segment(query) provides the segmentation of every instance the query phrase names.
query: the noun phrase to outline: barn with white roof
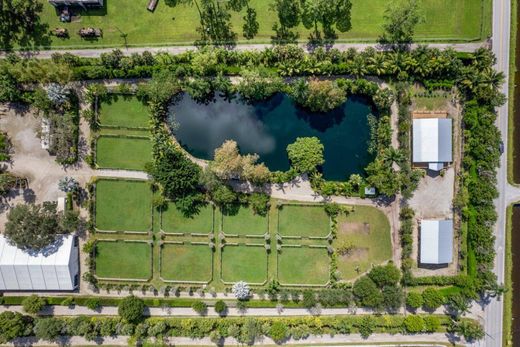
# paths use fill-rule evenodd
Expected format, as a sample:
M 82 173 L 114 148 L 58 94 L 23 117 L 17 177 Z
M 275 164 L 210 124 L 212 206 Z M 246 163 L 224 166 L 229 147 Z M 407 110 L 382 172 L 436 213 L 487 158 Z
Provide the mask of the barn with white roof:
M 448 264 L 452 262 L 453 258 L 453 220 L 420 220 L 420 264 Z
M 10 244 L 4 236 L 0 234 L 0 290 L 8 291 L 29 290 L 62 291 L 70 291 L 76 289 L 79 283 L 79 254 L 77 238 L 72 235 L 61 237 L 56 243 L 37 253 L 34 253 L 22 250 Z
M 417 166 L 424 166 L 431 170 L 439 171 L 448 163 L 452 163 L 452 119 L 448 118 L 419 118 L 413 120 L 413 163 Z

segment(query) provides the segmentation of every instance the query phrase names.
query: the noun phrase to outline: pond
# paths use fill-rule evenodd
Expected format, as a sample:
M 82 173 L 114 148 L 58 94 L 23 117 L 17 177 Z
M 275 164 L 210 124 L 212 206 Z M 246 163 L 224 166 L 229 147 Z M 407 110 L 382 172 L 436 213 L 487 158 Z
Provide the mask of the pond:
M 374 158 L 367 152 L 370 135 L 370 130 L 367 119 L 372 110 L 368 99 L 352 95 L 341 107 L 327 113 L 313 113 L 297 107 L 287 95 L 279 93 L 268 100 L 251 105 L 243 102 L 237 98 L 230 102 L 217 96 L 215 100 L 206 105 L 195 102 L 188 94 L 184 94 L 172 107 L 178 127 L 174 132 L 176 139 L 190 154 L 203 159 L 212 159 L 215 148 L 220 147 L 225 140 L 231 139 L 237 141 L 242 154 L 257 153 L 262 161 L 273 171 L 290 169 L 286 149 L 287 145 L 293 143 L 297 137 L 317 136 L 324 145 L 324 153 L 325 163 L 322 168 L 323 176 L 329 180 L 346 180 L 352 173 L 364 174 L 364 169 Z

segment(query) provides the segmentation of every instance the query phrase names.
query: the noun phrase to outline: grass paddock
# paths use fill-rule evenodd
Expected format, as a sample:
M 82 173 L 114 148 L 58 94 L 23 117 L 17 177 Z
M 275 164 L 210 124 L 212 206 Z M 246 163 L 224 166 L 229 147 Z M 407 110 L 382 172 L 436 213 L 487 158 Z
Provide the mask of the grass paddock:
M 199 213 L 193 216 L 186 216 L 176 208 L 175 203 L 169 203 L 167 209 L 162 212 L 161 221 L 161 229 L 167 233 L 210 233 L 213 231 L 214 215 L 214 210 L 212 205 L 208 204 L 200 209 Z
M 283 236 L 323 237 L 326 237 L 330 232 L 330 219 L 325 211 L 323 206 L 303 205 L 284 205 L 278 212 L 278 233 Z
M 151 215 L 152 193 L 147 182 L 143 181 L 113 180 L 99 179 L 96 184 L 96 227 L 101 230 L 132 231 L 148 231 L 151 227 Z
M 238 205 L 228 211 L 222 212 L 222 229 L 226 234 L 249 235 L 262 235 L 268 232 L 268 217 L 258 215 L 253 212 L 252 208 L 243 205 L 239 206 Z
M 222 251 L 221 255 L 222 267 L 222 279 L 226 282 L 233 282 L 244 281 L 250 283 L 262 283 L 266 281 L 268 272 L 267 265 L 267 252 L 263 246 L 250 246 L 240 245 L 238 246 L 225 246 Z
M 209 282 L 212 278 L 212 269 L 213 265 L 212 260 L 212 251 L 208 245 L 174 244 L 163 244 L 161 251 L 161 277 L 167 280 L 171 280 L 183 282 Z
M 281 252 L 278 256 L 278 279 L 281 284 L 296 285 L 300 284 L 305 285 L 325 285 L 329 280 L 330 259 L 326 248 L 313 248 L 303 247 L 299 248 L 287 247 L 283 247 Z
M 110 99 L 111 100 L 102 102 L 99 111 L 99 119 L 101 126 L 112 126 L 132 128 L 145 128 L 149 126 L 150 116 L 147 106 L 141 102 L 134 96 L 112 95 Z
M 105 136 L 101 135 L 97 140 L 96 147 L 96 161 L 99 168 L 138 170 L 143 170 L 146 163 L 152 161 L 152 145 L 150 140 L 146 138 L 128 137 L 121 137 Z
M 102 278 L 141 279 L 145 280 L 151 277 L 152 255 L 151 246 L 145 242 L 128 242 L 120 241 L 116 242 L 110 241 L 98 241 L 96 244 L 96 255 L 95 259 L 96 267 L 96 275 Z

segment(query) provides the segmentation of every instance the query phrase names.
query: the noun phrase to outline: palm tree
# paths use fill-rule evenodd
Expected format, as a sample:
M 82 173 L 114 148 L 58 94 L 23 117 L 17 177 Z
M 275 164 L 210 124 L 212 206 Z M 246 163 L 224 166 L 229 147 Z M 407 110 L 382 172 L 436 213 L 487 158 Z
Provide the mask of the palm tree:
M 385 56 L 379 53 L 368 59 L 369 63 L 368 67 L 371 72 L 379 76 L 385 74 L 387 70 L 387 64 Z
M 352 61 L 350 65 L 350 70 L 353 75 L 357 78 L 358 78 L 364 75 L 368 72 L 364 57 L 361 55 L 356 55 Z

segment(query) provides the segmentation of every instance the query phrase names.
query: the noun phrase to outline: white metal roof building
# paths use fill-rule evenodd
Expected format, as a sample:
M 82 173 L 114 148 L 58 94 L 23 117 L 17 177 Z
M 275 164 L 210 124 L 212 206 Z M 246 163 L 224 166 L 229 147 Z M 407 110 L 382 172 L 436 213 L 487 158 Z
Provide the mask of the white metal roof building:
M 421 220 L 420 225 L 420 264 L 448 264 L 452 262 L 453 252 L 453 220 Z
M 413 120 L 413 163 L 427 163 L 429 168 L 432 170 L 438 171 L 443 168 L 444 164 L 452 162 L 452 119 L 448 118 L 421 118 Z
M 77 241 L 73 235 L 69 235 L 61 238 L 56 244 L 52 245 L 38 253 L 31 253 L 20 249 L 10 244 L 4 236 L 0 235 L 0 290 L 50 290 L 54 291 L 69 290 L 73 290 L 77 287 L 79 279 L 79 255 Z

